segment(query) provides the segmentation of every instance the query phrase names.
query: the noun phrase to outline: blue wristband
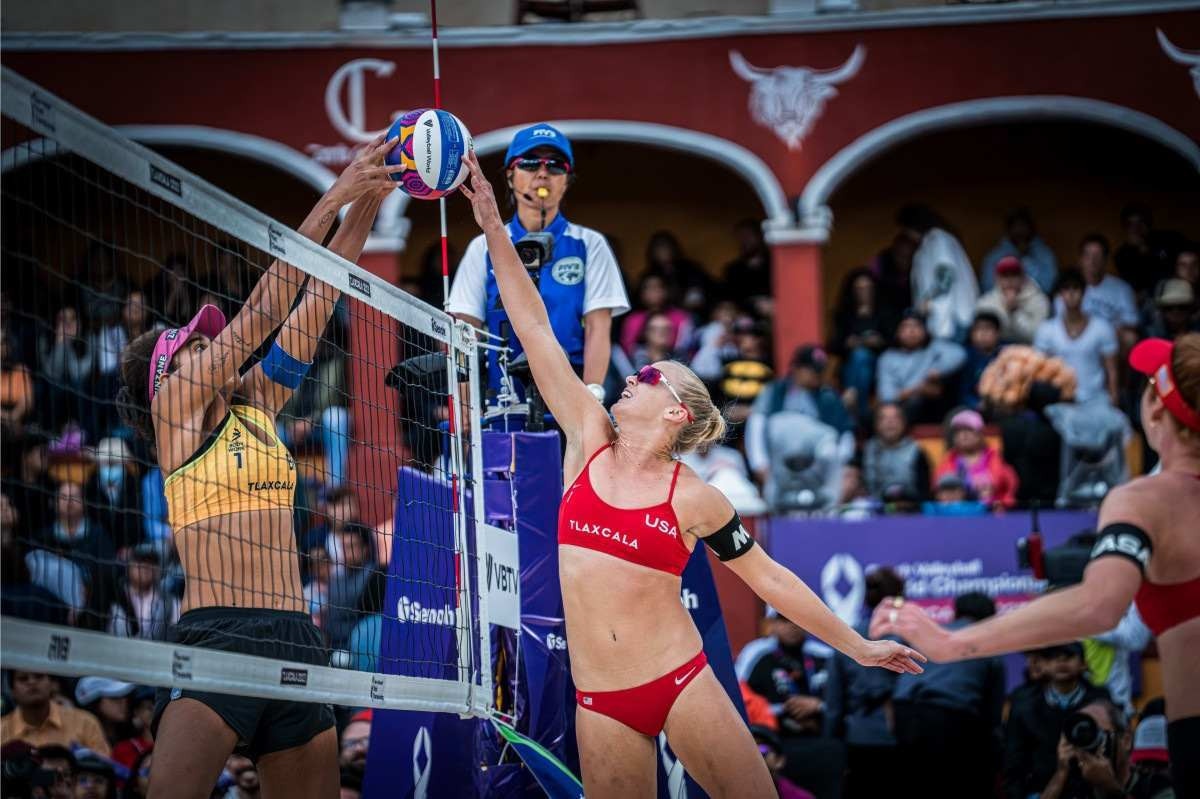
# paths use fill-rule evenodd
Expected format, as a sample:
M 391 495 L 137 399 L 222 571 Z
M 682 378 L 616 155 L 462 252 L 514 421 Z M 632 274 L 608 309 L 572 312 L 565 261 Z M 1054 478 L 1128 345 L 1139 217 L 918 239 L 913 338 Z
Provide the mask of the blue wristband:
M 262 371 L 267 378 L 280 385 L 292 390 L 298 388 L 311 365 L 311 362 L 303 362 L 288 354 L 276 340 L 261 362 Z

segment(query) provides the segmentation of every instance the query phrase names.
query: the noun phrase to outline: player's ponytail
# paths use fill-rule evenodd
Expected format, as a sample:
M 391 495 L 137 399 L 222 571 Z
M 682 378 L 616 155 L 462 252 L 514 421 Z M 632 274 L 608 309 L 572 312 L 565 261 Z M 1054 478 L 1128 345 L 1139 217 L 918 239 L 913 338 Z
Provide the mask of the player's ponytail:
M 715 405 L 706 386 L 692 370 L 684 365 L 674 361 L 686 375 L 676 383 L 681 400 L 693 414 L 693 421 L 686 423 L 681 429 L 672 449 L 675 454 L 682 454 L 723 440 L 727 431 L 727 423 L 722 410 Z

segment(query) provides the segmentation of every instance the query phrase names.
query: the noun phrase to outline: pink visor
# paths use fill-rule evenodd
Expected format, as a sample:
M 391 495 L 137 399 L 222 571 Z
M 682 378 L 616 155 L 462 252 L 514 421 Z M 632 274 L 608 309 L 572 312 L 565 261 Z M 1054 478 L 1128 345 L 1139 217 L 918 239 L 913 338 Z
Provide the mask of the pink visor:
M 182 348 L 193 333 L 199 333 L 211 339 L 216 337 L 226 326 L 226 319 L 220 309 L 213 305 L 209 304 L 203 306 L 185 327 L 168 329 L 160 333 L 151 357 L 148 390 L 149 401 L 153 400 L 175 353 Z
M 1188 406 L 1178 389 L 1171 366 L 1174 343 L 1168 340 L 1159 338 L 1150 338 L 1138 343 L 1130 352 L 1129 363 L 1136 370 L 1148 376 L 1156 392 L 1169 412 L 1182 424 L 1192 430 L 1200 432 L 1200 414 Z

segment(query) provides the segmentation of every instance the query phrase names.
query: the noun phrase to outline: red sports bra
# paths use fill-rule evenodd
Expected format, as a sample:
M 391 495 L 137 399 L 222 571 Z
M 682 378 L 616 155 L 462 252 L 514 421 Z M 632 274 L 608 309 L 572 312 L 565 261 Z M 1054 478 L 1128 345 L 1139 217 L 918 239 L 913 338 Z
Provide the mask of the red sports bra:
M 633 509 L 615 507 L 602 500 L 593 489 L 590 479 L 590 466 L 597 456 L 611 447 L 611 442 L 593 454 L 580 474 L 564 495 L 560 507 L 558 526 L 558 542 L 604 553 L 645 567 L 670 573 L 677 576 L 681 575 L 691 555 L 682 540 L 677 517 L 671 503 L 681 464 L 676 464 L 667 500 L 657 505 Z
M 1181 583 L 1157 584 L 1144 579 L 1135 597 L 1135 601 L 1142 619 L 1156 637 L 1173 628 L 1200 615 L 1200 576 Z M 1195 475 L 1196 479 L 1200 481 L 1200 475 Z

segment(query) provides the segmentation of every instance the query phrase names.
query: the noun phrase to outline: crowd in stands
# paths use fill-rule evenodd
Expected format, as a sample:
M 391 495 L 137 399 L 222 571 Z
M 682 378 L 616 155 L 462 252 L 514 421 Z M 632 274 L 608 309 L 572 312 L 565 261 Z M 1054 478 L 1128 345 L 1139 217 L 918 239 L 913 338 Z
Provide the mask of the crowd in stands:
M 880 797 L 915 788 L 925 797 L 988 797 L 1064 799 L 1068 797 L 1173 797 L 1165 741 L 1165 711 L 1162 699 L 1135 697 L 1130 675 L 1131 657 L 1145 647 L 1150 636 L 1134 608 L 1115 630 L 1095 638 L 1025 653 L 1023 681 L 1012 691 L 1006 690 L 1005 664 L 999 657 L 926 665 L 924 675 L 897 674 L 863 666 L 807 637 L 801 628 L 769 609 L 763 624 L 764 636 L 745 645 L 735 667 L 750 722 L 783 796 Z M 865 635 L 871 610 L 885 597 L 904 596 L 904 580 L 892 569 L 883 566 L 867 573 L 864 607 L 856 628 Z M 951 629 L 984 619 L 997 612 L 991 599 L 977 592 L 956 598 Z
M 145 799 L 154 752 L 153 722 L 155 709 L 155 688 L 94 676 L 71 679 L 13 669 L 6 672 L 0 723 L 0 757 L 4 762 L 2 793 L 3 797 L 45 797 L 49 799 Z M 372 718 L 371 710 L 342 710 L 340 721 L 340 799 L 360 799 Z M 212 799 L 255 799 L 260 795 L 258 775 L 253 761 L 237 751 L 229 757 L 211 793 Z
M 634 309 L 614 326 L 615 377 L 655 360 L 675 358 L 690 364 L 726 408 L 733 430 L 729 444 L 745 457 L 743 466 L 721 460 L 746 480 L 743 493 L 758 493 L 775 512 L 976 514 L 1021 505 L 1092 507 L 1130 474 L 1127 449 L 1147 468 L 1155 457 L 1135 439 L 1140 376 L 1125 367 L 1123 357 L 1140 338 L 1200 330 L 1196 293 L 1200 280 L 1200 245 L 1179 233 L 1157 230 L 1150 209 L 1132 204 L 1120 212 L 1125 238 L 1114 252 L 1103 235 L 1081 232 L 1078 249 L 1060 260 L 1041 238 L 1029 210 L 1017 209 L 1004 218 L 999 242 L 974 264 L 947 221 L 927 206 L 910 205 L 896 213 L 897 235 L 883 251 L 846 274 L 831 310 L 829 338 L 797 347 L 783 375 L 774 374 L 769 251 L 756 224 L 745 222 L 735 228 L 740 256 L 725 267 L 721 280 L 687 255 L 670 232 L 655 233 L 632 295 Z

